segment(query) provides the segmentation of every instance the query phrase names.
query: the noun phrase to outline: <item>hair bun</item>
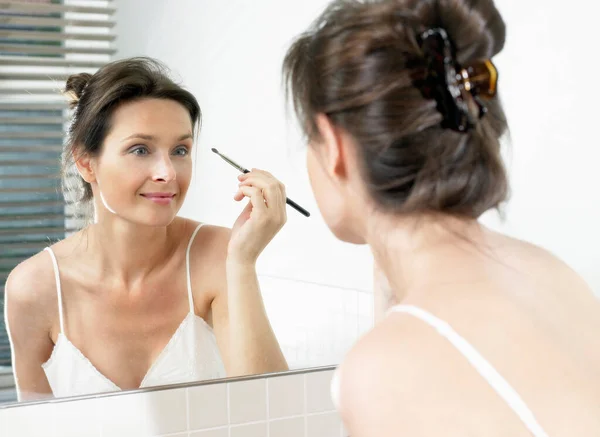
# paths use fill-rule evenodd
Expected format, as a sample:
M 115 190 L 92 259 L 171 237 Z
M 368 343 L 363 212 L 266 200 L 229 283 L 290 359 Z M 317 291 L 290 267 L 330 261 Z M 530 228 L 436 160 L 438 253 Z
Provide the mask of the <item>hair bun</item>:
M 92 77 L 92 75 L 88 73 L 80 73 L 71 75 L 67 79 L 65 89 L 65 93 L 69 96 L 70 100 L 70 104 L 72 107 L 76 106 L 83 93 L 84 90 L 87 85 Z
M 427 27 L 442 27 L 447 31 L 456 51 L 457 60 L 462 64 L 477 60 L 491 59 L 499 53 L 504 47 L 506 38 L 506 29 L 505 24 L 493 0 L 437 0 L 429 2 L 431 6 L 425 16 L 425 23 Z

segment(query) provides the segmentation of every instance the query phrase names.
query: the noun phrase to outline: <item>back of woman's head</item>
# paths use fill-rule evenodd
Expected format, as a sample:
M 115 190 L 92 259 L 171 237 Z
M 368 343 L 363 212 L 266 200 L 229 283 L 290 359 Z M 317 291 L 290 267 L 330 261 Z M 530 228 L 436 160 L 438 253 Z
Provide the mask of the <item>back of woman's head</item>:
M 439 212 L 475 219 L 488 209 L 498 207 L 508 196 L 508 183 L 500 152 L 500 138 L 507 129 L 506 120 L 498 98 L 494 96 L 484 101 L 486 113 L 467 129 L 451 128 L 446 121 L 448 108 L 426 93 L 418 79 L 429 64 L 424 48 L 422 34 L 432 29 L 441 29 L 452 45 L 456 65 L 466 65 L 472 62 L 489 60 L 502 49 L 505 41 L 505 25 L 492 0 L 388 0 L 376 1 L 338 0 L 333 2 L 308 30 L 296 40 L 288 52 L 284 64 L 285 79 L 303 129 L 309 140 L 320 140 L 315 117 L 324 113 L 334 125 L 351 135 L 358 148 L 362 173 L 370 194 L 378 206 L 388 211 L 404 213 Z M 472 111 L 479 99 L 470 95 L 467 105 Z
M 158 61 L 150 58 L 139 57 L 115 61 L 100 68 L 95 74 L 83 73 L 69 76 L 66 82 L 65 92 L 70 99 L 70 104 L 73 111 L 72 119 L 68 133 L 63 154 L 63 168 L 66 194 L 75 190 L 80 192 L 75 200 L 83 207 L 91 203 L 93 195 L 91 185 L 78 176 L 75 185 L 68 173 L 69 169 L 73 168 L 74 162 L 78 157 L 84 154 L 94 157 L 101 153 L 103 143 L 110 129 L 114 112 L 121 104 L 143 99 L 165 99 L 174 101 L 185 107 L 190 116 L 193 131 L 201 121 L 200 107 L 195 97 L 171 79 L 166 67 Z M 91 219 L 88 207 L 84 218 Z

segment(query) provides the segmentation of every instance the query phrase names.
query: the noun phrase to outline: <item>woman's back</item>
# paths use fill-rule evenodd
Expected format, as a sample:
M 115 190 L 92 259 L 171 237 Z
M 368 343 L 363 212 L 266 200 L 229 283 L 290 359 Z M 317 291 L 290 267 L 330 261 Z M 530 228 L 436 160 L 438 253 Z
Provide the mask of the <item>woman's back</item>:
M 518 394 L 548 436 L 600 436 L 600 304 L 580 278 L 559 260 L 537 247 L 497 234 L 491 234 L 486 242 L 494 246 L 490 253 L 476 252 L 467 255 L 462 251 L 441 254 L 430 261 L 439 283 L 449 277 L 448 285 L 419 291 L 405 300 L 360 341 L 341 367 L 342 415 L 356 430 L 380 427 L 381 435 L 392 435 L 390 430 L 397 429 L 408 435 L 443 436 L 485 435 L 490 436 L 531 436 L 518 414 L 492 389 L 495 377 L 480 374 L 457 347 L 426 321 L 402 310 L 409 305 L 422 309 L 444 322 L 478 352 Z M 456 282 L 456 267 L 461 269 L 462 282 Z

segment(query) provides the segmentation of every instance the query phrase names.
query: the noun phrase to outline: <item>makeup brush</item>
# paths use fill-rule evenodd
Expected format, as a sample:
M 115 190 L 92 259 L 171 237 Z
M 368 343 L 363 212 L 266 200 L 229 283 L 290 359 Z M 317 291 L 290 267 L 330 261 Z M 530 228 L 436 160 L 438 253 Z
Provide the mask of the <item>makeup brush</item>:
M 212 148 L 211 150 L 225 161 L 238 170 L 243 173 L 249 173 L 249 170 L 241 166 L 226 156 L 220 153 L 216 148 Z M 305 209 L 292 200 L 286 197 L 286 203 L 299 212 L 308 218 L 311 214 Z

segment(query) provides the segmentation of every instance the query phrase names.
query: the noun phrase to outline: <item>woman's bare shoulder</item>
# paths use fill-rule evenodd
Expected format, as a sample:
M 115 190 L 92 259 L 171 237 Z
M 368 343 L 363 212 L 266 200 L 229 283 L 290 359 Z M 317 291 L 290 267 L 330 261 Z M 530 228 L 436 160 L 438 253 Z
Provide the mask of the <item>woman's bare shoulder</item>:
M 220 257 L 227 248 L 231 233 L 231 229 L 226 227 L 209 224 L 203 224 L 196 234 L 190 249 L 190 256 L 197 258 L 202 258 L 206 256 Z M 195 231 L 201 223 L 190 219 L 178 217 L 175 225 L 179 230 L 179 237 L 187 246 Z
M 204 294 L 208 289 L 210 294 L 214 296 L 222 290 L 225 283 L 225 271 L 227 252 L 231 232 L 230 228 L 208 224 L 203 224 L 196 234 L 191 245 L 189 244 L 194 232 L 201 223 L 187 219 L 180 219 L 179 225 L 181 230 L 181 238 L 187 249 L 189 245 L 189 262 L 192 275 L 192 279 L 197 278 L 202 282 L 202 286 L 193 288 L 194 292 Z
M 18 264 L 10 273 L 7 279 L 5 287 L 7 295 L 14 304 L 20 303 L 29 306 L 38 306 L 48 309 L 47 305 L 56 302 L 57 296 L 57 289 L 55 272 L 51 256 L 47 251 L 43 250 Z M 59 265 L 66 263 L 70 259 L 80 259 L 80 251 L 85 248 L 85 231 L 79 231 L 49 246 L 58 261 Z
M 593 296 L 593 291 L 582 275 L 565 260 L 548 248 L 527 241 L 505 236 L 500 251 L 502 258 L 511 264 L 513 268 L 544 287 L 548 290 L 568 291 L 569 297 L 576 293 L 580 294 L 584 297 L 589 298 Z
M 340 376 L 340 413 L 350 433 L 369 436 L 368 432 L 377 431 L 374 435 L 392 436 L 400 430 L 407 431 L 411 429 L 411 422 L 419 415 L 412 408 L 419 408 L 418 403 L 409 401 L 423 388 L 422 384 L 431 372 L 429 365 L 432 361 L 432 352 L 439 346 L 438 339 L 429 332 L 426 327 L 411 318 L 390 316 L 377 323 L 374 328 L 359 339 L 348 353 L 339 368 Z M 392 408 L 396 412 L 390 414 Z
M 5 285 L 6 306 L 7 316 L 13 316 L 21 320 L 30 318 L 43 319 L 43 315 L 49 313 L 47 310 L 51 304 L 56 305 L 57 300 L 55 274 L 50 256 L 47 252 L 41 251 L 20 263 L 10 272 Z

